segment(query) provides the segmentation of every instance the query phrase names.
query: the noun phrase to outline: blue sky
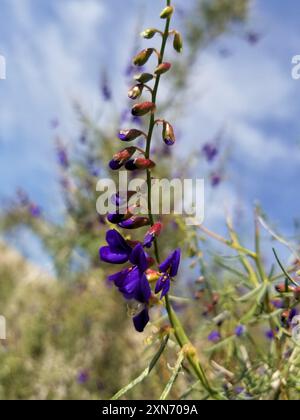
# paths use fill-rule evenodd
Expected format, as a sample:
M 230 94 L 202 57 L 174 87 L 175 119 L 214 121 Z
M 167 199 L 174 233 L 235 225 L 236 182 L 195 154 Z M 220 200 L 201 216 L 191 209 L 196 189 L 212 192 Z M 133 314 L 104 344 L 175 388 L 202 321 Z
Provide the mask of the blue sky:
M 108 67 L 116 98 L 125 98 L 127 87 L 122 75 L 134 43 L 137 16 L 142 16 L 146 26 L 152 26 L 163 3 L 159 0 L 56 0 L 50 1 L 30 0 L 0 0 L 1 13 L 0 32 L 0 53 L 7 58 L 7 80 L 0 82 L 0 198 L 11 196 L 18 186 L 29 191 L 35 201 L 42 205 L 53 218 L 63 209 L 57 181 L 57 173 L 50 120 L 57 117 L 61 122 L 60 130 L 65 139 L 72 138 L 77 128 L 71 100 L 78 99 L 95 119 L 103 112 L 99 89 L 99 76 L 101 69 Z M 239 36 L 226 36 L 199 57 L 190 80 L 192 110 L 184 116 L 181 123 L 186 135 L 178 144 L 178 153 L 183 153 L 213 137 L 222 126 L 226 127 L 224 139 L 230 151 L 230 163 L 226 180 L 218 190 L 207 194 L 211 198 L 206 209 L 208 223 L 222 223 L 225 206 L 233 211 L 239 206 L 243 208 L 247 224 L 251 207 L 256 200 L 260 201 L 272 220 L 284 232 L 290 233 L 293 219 L 299 216 L 300 138 L 300 82 L 291 78 L 291 57 L 300 53 L 300 32 L 299 25 L 300 3 L 293 0 L 283 2 L 279 0 L 266 1 L 256 0 L 253 5 L 247 28 L 262 34 L 261 42 L 254 47 L 248 44 Z M 232 52 L 228 58 L 220 59 L 219 48 L 227 48 Z M 185 5 L 193 1 L 177 0 L 181 4 Z M 200 168 L 194 176 L 203 175 Z

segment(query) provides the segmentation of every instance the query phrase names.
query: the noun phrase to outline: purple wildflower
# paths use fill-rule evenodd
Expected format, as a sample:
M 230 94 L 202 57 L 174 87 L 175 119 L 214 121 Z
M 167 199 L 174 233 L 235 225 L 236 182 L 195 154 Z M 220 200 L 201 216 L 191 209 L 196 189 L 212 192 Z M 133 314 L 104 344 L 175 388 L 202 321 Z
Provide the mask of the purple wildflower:
M 221 340 L 221 336 L 219 332 L 215 330 L 216 331 L 212 331 L 208 337 L 208 340 L 215 343 L 216 342 L 220 341 Z
M 155 292 L 157 295 L 161 291 L 161 299 L 168 293 L 171 285 L 171 279 L 177 276 L 179 268 L 181 255 L 181 250 L 177 249 L 172 253 L 170 255 L 159 267 L 159 269 L 162 275 L 157 282 Z
M 33 203 L 29 205 L 29 211 L 32 217 L 37 218 L 39 218 L 41 215 L 41 211 L 40 207 Z
M 216 187 L 219 186 L 222 180 L 222 176 L 221 175 L 217 173 L 213 173 L 211 176 L 211 183 L 212 187 Z
M 77 380 L 78 384 L 83 385 L 88 382 L 89 379 L 89 375 L 88 371 L 82 371 L 78 373 Z
M 132 251 L 132 249 L 127 243 L 123 237 L 115 230 L 109 230 L 106 235 L 106 239 L 109 246 L 101 247 L 99 252 L 101 260 L 108 263 L 115 264 L 123 264 L 128 262 L 130 256 Z
M 240 325 L 236 327 L 235 331 L 235 335 L 239 338 L 243 336 L 246 330 L 245 326 L 244 325 Z
M 148 303 L 151 296 L 151 290 L 148 281 L 146 277 L 145 272 L 148 267 L 148 260 L 146 254 L 145 254 L 141 245 L 137 245 L 133 251 L 130 260 L 133 266 L 115 274 L 111 275 L 108 279 L 115 284 L 115 285 L 123 295 L 125 299 L 129 300 L 133 299 L 140 303 Z
M 202 149 L 202 151 L 208 162 L 213 162 L 218 155 L 219 152 L 217 147 L 215 145 L 208 143 L 207 144 L 206 143 Z
M 66 150 L 62 147 L 58 147 L 57 154 L 58 162 L 62 168 L 67 169 L 69 166 L 69 161 L 68 156 Z
M 274 340 L 275 336 L 275 334 L 273 330 L 269 330 L 265 332 L 265 337 L 269 340 L 271 341 Z

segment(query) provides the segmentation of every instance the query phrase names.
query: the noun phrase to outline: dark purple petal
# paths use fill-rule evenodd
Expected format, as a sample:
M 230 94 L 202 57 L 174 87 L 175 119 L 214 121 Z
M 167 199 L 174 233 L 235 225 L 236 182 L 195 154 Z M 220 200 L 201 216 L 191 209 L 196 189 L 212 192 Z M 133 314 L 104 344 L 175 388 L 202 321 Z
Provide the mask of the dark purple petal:
M 169 292 L 171 284 L 170 277 L 166 275 L 164 276 L 163 276 L 158 280 L 156 285 L 155 292 L 157 295 L 162 290 L 161 299 Z
M 113 160 L 110 161 L 109 164 L 110 169 L 115 170 L 119 170 L 123 165 L 123 163 L 119 161 L 113 159 Z
M 135 162 L 132 158 L 131 160 L 127 161 L 125 165 L 125 169 L 129 171 L 133 171 L 138 169 L 136 165 L 135 166 Z
M 145 237 L 144 239 L 143 246 L 147 248 L 151 248 L 153 242 L 155 238 L 155 235 L 150 233 L 148 233 Z
M 99 254 L 102 261 L 114 264 L 122 264 L 127 262 L 132 251 L 132 250 L 121 235 L 115 230 L 109 230 L 106 235 L 106 239 L 109 246 L 100 248 Z
M 113 253 L 110 247 L 101 247 L 99 251 L 100 259 L 104 262 L 112 264 L 123 264 L 127 262 L 128 260 L 128 254 L 124 252 L 118 251 L 114 251 Z
M 130 256 L 130 261 L 133 265 L 138 267 L 142 272 L 145 272 L 147 269 L 149 264 L 148 263 L 148 256 L 145 252 L 142 245 L 140 244 L 138 244 L 133 250 Z
M 120 291 L 124 296 L 127 300 L 134 299 L 141 303 L 148 303 L 151 296 L 151 289 L 148 281 L 144 273 L 141 273 L 139 269 L 135 268 L 129 272 L 122 284 L 119 288 Z
M 123 283 L 125 282 L 126 278 L 128 275 L 130 271 L 130 269 L 126 269 L 114 274 L 108 277 L 108 280 L 114 283 L 118 288 L 122 287 Z
M 124 219 L 124 215 L 122 214 L 109 214 L 107 215 L 107 219 L 110 223 L 114 224 L 118 224 L 121 223 Z
M 143 332 L 146 326 L 149 322 L 150 321 L 148 309 L 146 308 L 136 316 L 133 318 L 133 322 L 136 330 L 137 331 L 141 333 Z
M 120 233 L 114 229 L 107 231 L 106 238 L 107 242 L 110 247 L 114 249 L 122 250 L 128 254 L 130 254 L 132 250 Z
M 167 273 L 171 276 L 169 277 L 174 277 L 178 274 L 179 264 L 180 266 L 181 251 L 180 249 L 176 249 L 160 266 L 160 271 Z
M 137 229 L 146 226 L 148 226 L 150 223 L 149 219 L 146 217 L 133 216 L 127 220 L 120 223 L 119 226 L 120 227 L 124 229 L 132 230 L 133 229 Z

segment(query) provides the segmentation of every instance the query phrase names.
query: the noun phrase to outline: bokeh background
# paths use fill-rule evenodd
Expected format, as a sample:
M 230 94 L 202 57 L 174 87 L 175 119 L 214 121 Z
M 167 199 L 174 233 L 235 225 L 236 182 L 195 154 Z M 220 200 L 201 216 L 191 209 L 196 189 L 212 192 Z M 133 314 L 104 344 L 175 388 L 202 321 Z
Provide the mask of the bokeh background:
M 107 269 L 98 262 L 97 253 L 104 237 L 105 227 L 96 214 L 95 180 L 106 173 L 106 162 L 118 146 L 115 134 L 119 126 L 129 124 L 127 90 L 131 83 L 131 58 L 146 43 L 137 36 L 144 28 L 162 24 L 157 17 L 165 2 L 158 0 L 54 0 L 47 2 L 35 0 L 0 0 L 1 13 L 0 32 L 0 52 L 7 61 L 7 79 L 0 82 L 0 192 L 1 206 L 0 311 L 8 318 L 8 340 L 1 343 L 0 368 L 0 398 L 108 398 L 145 365 L 148 355 L 145 340 L 152 341 L 152 331 L 141 337 L 132 333 L 130 319 L 124 316 L 125 306 L 105 281 Z M 177 8 L 174 23 L 185 35 L 185 49 L 181 58 L 169 52 L 169 58 L 175 62 L 171 80 L 162 85 L 161 106 L 176 120 L 177 148 L 166 159 L 163 174 L 184 176 L 191 162 L 189 175 L 206 180 L 206 225 L 222 233 L 226 212 L 232 215 L 247 242 L 251 241 L 253 204 L 259 201 L 275 230 L 292 239 L 298 232 L 299 217 L 298 180 L 300 175 L 299 130 L 300 82 L 291 79 L 292 57 L 299 54 L 299 5 L 296 1 L 198 0 L 175 0 Z M 133 398 L 156 398 L 160 376 L 155 374 L 144 390 L 134 390 Z M 184 280 L 193 284 L 195 272 L 186 264 Z M 207 156 L 207 144 L 216 149 L 215 157 Z M 165 245 L 166 249 L 182 237 L 180 233 Z

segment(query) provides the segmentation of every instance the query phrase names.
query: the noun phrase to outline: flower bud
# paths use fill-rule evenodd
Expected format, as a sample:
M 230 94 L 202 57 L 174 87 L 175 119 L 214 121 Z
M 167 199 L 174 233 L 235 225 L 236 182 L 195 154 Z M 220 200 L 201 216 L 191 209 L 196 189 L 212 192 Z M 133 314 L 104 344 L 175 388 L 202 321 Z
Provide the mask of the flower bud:
M 127 130 L 120 130 L 119 135 L 119 140 L 127 142 L 132 141 L 143 135 L 143 132 L 139 130 L 135 129 L 131 129 Z
M 129 171 L 140 170 L 151 169 L 155 167 L 155 163 L 152 161 L 148 159 L 142 158 L 139 158 L 135 159 L 131 159 L 126 163 L 125 168 Z
M 152 80 L 154 76 L 152 74 L 148 73 L 141 73 L 143 74 L 139 74 L 134 77 L 135 80 L 140 83 L 143 84 L 147 83 Z
M 141 36 L 146 39 L 152 39 L 158 31 L 156 31 L 158 30 L 154 28 L 151 28 L 147 29 L 141 33 Z
M 135 58 L 134 57 L 133 64 L 137 66 L 141 66 L 145 65 L 153 53 L 154 52 L 154 48 L 143 49 Z
M 138 158 L 136 159 L 135 160 L 135 164 L 138 169 L 151 169 L 155 167 L 156 165 L 152 160 L 143 158 Z
M 141 84 L 137 84 L 139 85 L 135 85 L 132 89 L 129 90 L 128 95 L 129 98 L 134 100 L 138 98 L 142 95 L 143 89 L 143 85 Z
M 169 71 L 171 67 L 171 64 L 166 62 L 161 64 L 156 68 L 155 72 L 156 76 L 157 74 L 158 76 L 163 74 Z
M 126 229 L 132 230 L 133 229 L 137 229 L 146 226 L 148 226 L 150 223 L 149 219 L 147 217 L 135 216 L 134 216 L 129 219 L 119 224 L 119 227 Z
M 162 19 L 167 19 L 171 18 L 172 15 L 174 11 L 174 8 L 172 6 L 168 6 L 161 12 L 160 17 Z
M 127 214 L 114 213 L 110 213 L 107 215 L 107 219 L 110 223 L 114 224 L 118 224 L 126 220 L 132 216 L 128 211 Z
M 147 248 L 151 248 L 153 241 L 154 243 L 155 238 L 159 236 L 161 232 L 162 228 L 162 224 L 159 222 L 157 222 L 151 227 L 145 236 L 143 244 L 143 246 Z
M 119 152 L 113 156 L 113 159 L 117 161 L 124 161 L 122 162 L 129 160 L 133 155 L 136 151 L 136 147 L 129 147 Z
M 109 166 L 112 170 L 117 170 L 121 168 L 124 164 L 127 161 L 131 158 L 136 151 L 136 148 L 134 147 L 129 147 L 121 151 L 114 155 L 112 160 L 110 161 Z
M 151 102 L 143 102 L 145 103 L 136 104 L 132 109 L 132 115 L 135 116 L 143 116 L 150 112 L 155 112 L 156 108 L 155 104 Z
M 176 30 L 174 37 L 173 46 L 175 50 L 179 53 L 181 53 L 183 49 L 183 42 L 182 35 L 178 32 Z
M 174 145 L 174 144 L 176 140 L 174 130 L 171 124 L 170 124 L 166 121 L 164 121 L 163 124 L 163 139 L 166 144 L 166 145 L 170 146 Z

